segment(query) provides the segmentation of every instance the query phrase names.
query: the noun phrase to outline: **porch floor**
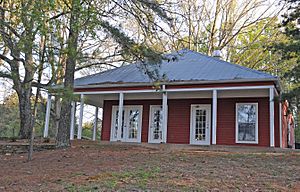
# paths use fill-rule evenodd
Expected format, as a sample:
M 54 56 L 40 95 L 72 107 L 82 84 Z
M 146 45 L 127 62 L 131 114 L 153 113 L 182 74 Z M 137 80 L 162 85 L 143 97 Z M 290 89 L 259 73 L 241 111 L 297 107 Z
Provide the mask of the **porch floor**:
M 242 153 L 299 153 L 300 155 L 300 150 L 298 150 L 287 148 L 276 148 L 266 147 L 246 146 L 242 146 L 220 145 L 202 145 L 180 144 L 173 144 L 169 143 L 165 144 L 161 144 L 141 143 L 117 142 L 102 141 L 98 144 L 105 145 L 114 145 L 119 146 L 117 145 L 130 146 L 140 146 L 145 148 L 163 151 L 170 152 L 184 151 L 189 152 L 187 151 L 194 152 L 208 151 L 213 152 L 221 152 Z

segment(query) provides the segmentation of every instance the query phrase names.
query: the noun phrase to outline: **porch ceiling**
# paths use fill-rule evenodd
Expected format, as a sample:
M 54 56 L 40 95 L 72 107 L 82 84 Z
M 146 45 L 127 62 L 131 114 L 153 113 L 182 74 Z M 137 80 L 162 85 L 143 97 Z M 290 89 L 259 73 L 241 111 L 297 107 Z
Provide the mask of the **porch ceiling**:
M 268 97 L 269 95 L 269 90 L 267 89 L 255 89 L 251 90 L 219 90 L 218 93 L 218 98 L 231 98 L 236 97 L 234 98 L 256 97 Z M 85 103 L 91 105 L 101 107 L 103 107 L 103 104 L 104 100 L 117 100 L 119 99 L 119 95 L 118 93 L 108 94 L 98 93 L 94 93 L 96 94 L 89 94 L 85 95 Z M 212 91 L 193 91 L 189 92 L 168 92 L 168 99 L 181 99 L 212 98 Z M 145 100 L 158 99 L 162 99 L 162 93 L 157 92 L 153 92 L 151 93 L 128 93 L 124 94 L 124 100 Z

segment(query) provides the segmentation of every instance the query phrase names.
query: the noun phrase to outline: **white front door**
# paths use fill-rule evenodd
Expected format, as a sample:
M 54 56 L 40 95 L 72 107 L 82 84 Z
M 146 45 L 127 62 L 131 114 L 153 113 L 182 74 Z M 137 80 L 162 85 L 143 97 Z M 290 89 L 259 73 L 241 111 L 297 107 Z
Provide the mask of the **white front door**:
M 161 143 L 162 141 L 162 117 L 163 119 L 162 106 L 160 105 L 151 105 L 150 108 L 149 127 L 148 142 L 151 143 Z
M 142 116 L 142 106 L 124 106 L 123 109 L 123 113 L 121 131 L 121 141 L 128 142 L 141 142 L 141 136 Z M 113 106 L 112 110 L 111 137 L 111 141 L 117 141 L 118 125 L 118 112 L 119 114 L 118 106 Z
M 211 125 L 210 127 L 211 111 L 211 105 L 203 104 L 199 104 L 193 105 L 195 104 L 191 105 L 191 111 L 190 130 L 190 144 L 209 145 L 210 145 L 210 133 Z

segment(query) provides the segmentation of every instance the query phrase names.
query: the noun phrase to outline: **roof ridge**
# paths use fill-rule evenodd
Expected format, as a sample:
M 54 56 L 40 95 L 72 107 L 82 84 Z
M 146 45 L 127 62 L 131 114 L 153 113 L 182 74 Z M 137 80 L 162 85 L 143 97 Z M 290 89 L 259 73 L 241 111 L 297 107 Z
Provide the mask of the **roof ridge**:
M 225 64 L 230 65 L 234 67 L 240 68 L 248 71 L 253 72 L 258 74 L 269 75 L 275 78 L 277 77 L 268 73 L 262 72 L 255 69 L 253 69 L 243 66 L 239 64 L 233 63 L 219 59 L 216 58 L 211 56 L 206 55 L 202 53 L 191 50 L 190 51 L 194 53 L 199 54 L 202 56 L 207 57 L 216 61 L 221 62 Z

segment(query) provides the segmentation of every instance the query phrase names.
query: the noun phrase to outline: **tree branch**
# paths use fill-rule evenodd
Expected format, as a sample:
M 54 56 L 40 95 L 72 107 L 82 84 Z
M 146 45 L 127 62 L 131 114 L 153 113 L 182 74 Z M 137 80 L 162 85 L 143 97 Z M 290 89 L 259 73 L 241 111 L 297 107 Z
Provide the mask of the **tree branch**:
M 7 57 L 1 54 L 0 55 L 0 59 L 8 63 L 9 64 L 13 63 L 12 62 L 12 60 L 11 60 Z
M 110 66 L 115 68 L 118 67 L 114 65 L 106 62 L 95 62 L 97 63 L 92 63 L 81 66 L 76 68 L 75 71 L 77 71 L 87 68 L 98 65 L 105 65 Z M 120 61 L 115 61 L 117 62 L 126 61 L 124 60 L 118 60 Z
M 10 74 L 0 71 L 0 78 L 4 78 L 13 79 L 11 75 L 12 74 Z

